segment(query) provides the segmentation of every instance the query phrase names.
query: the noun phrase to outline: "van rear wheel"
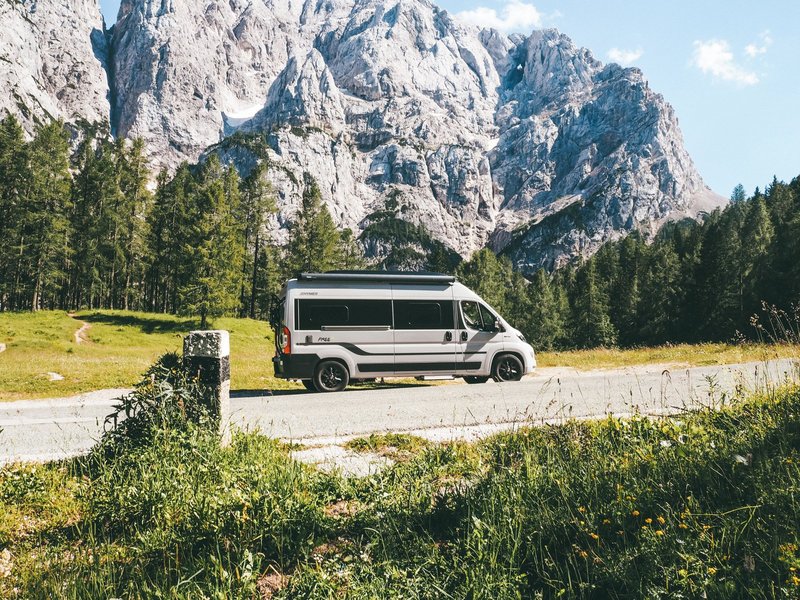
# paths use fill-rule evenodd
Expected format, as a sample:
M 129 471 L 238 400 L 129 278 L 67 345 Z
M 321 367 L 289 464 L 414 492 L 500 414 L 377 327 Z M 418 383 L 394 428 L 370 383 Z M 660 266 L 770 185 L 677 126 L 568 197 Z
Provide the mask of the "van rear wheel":
M 492 376 L 495 381 L 500 382 L 519 381 L 523 375 L 523 367 L 522 363 L 518 357 L 512 354 L 504 354 L 495 359 L 493 367 Z
M 349 382 L 349 373 L 347 367 L 343 364 L 334 360 L 324 360 L 318 364 L 315 370 L 313 383 L 317 391 L 322 392 L 332 392 L 344 390 L 347 386 Z
M 489 380 L 489 376 L 464 376 L 463 379 L 468 384 L 480 384 L 485 383 Z

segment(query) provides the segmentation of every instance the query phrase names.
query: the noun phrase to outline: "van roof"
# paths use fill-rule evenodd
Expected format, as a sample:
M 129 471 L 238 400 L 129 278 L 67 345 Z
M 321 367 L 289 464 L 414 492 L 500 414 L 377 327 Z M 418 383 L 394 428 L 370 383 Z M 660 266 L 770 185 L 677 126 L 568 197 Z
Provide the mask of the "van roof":
M 401 283 L 427 283 L 432 284 L 453 283 L 457 280 L 455 276 L 440 273 L 423 271 L 413 272 L 397 271 L 338 270 L 321 273 L 300 273 L 297 281 L 335 281 Z

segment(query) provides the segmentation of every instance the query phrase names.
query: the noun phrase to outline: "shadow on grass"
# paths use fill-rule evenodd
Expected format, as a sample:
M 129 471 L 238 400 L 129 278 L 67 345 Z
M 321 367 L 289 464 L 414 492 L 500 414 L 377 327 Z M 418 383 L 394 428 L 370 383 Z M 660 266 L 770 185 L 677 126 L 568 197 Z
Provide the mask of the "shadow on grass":
M 198 322 L 193 319 L 186 319 L 176 320 L 165 314 L 164 319 L 126 314 L 122 315 L 97 313 L 81 314 L 78 318 L 92 324 L 99 323 L 114 326 L 135 328 L 147 334 L 156 333 L 187 333 L 191 330 L 199 328 Z

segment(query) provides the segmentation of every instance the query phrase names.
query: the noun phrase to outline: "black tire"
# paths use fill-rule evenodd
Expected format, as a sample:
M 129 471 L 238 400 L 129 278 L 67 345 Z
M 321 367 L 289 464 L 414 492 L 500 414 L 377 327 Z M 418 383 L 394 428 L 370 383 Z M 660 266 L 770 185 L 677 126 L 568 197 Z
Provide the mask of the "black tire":
M 317 389 L 314 384 L 313 380 L 301 380 L 301 382 L 305 388 L 309 391 L 315 392 L 318 390 Z
M 522 362 L 518 357 L 512 354 L 502 354 L 495 359 L 492 371 L 492 377 L 495 381 L 500 382 L 518 381 L 522 378 L 524 369 Z
M 317 391 L 322 392 L 334 392 L 344 390 L 347 386 L 349 382 L 349 373 L 347 367 L 343 364 L 334 360 L 323 360 L 317 366 L 314 373 L 313 384 Z
M 491 377 L 485 376 L 464 376 L 463 379 L 468 384 L 479 384 L 486 383 Z

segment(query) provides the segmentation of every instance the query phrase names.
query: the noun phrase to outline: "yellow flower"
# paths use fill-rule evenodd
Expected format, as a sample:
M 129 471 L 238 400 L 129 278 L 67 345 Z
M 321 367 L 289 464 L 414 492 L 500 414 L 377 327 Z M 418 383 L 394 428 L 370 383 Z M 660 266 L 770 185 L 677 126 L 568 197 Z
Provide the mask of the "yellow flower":
M 716 574 L 717 570 L 716 568 L 712 567 L 708 567 L 708 569 L 707 570 L 709 575 L 713 575 Z
M 665 523 L 665 519 L 661 516 L 659 516 L 658 518 L 657 516 L 657 521 L 662 525 L 666 524 Z
M 586 508 L 582 506 L 581 505 L 578 509 L 579 512 L 584 513 L 586 512 Z
M 641 514 L 640 513 L 638 510 L 635 510 L 631 512 L 632 516 L 637 517 Z
M 611 523 L 610 519 L 606 519 L 608 518 L 604 519 L 603 520 L 603 524 L 607 525 Z
M 590 534 L 590 538 L 591 536 L 594 540 L 598 540 L 599 539 L 599 535 L 593 532 L 591 533 Z
M 685 523 L 681 523 L 677 526 L 681 529 L 687 529 L 688 527 Z
M 582 558 L 586 558 L 588 557 L 588 553 L 586 551 L 582 550 L 579 553 L 579 554 Z
M 794 576 L 792 578 L 792 583 L 796 586 L 800 586 L 800 577 Z
M 662 530 L 656 530 L 655 532 L 657 536 L 662 536 L 664 535 L 664 531 Z
M 650 524 L 652 523 L 652 518 L 649 518 L 649 517 L 645 519 L 645 523 L 649 525 Z

